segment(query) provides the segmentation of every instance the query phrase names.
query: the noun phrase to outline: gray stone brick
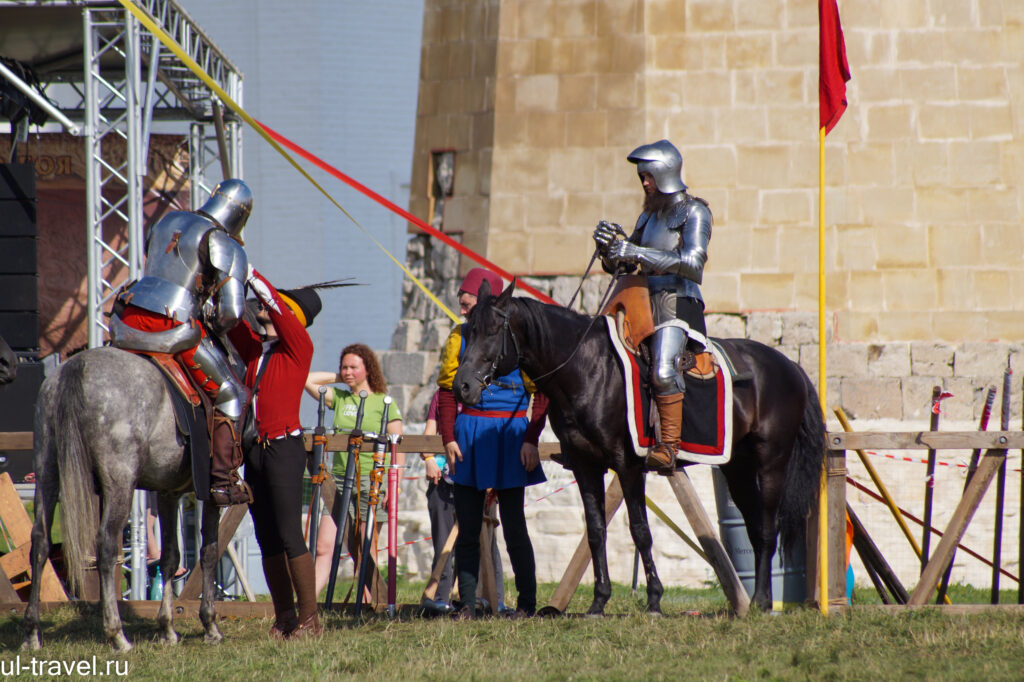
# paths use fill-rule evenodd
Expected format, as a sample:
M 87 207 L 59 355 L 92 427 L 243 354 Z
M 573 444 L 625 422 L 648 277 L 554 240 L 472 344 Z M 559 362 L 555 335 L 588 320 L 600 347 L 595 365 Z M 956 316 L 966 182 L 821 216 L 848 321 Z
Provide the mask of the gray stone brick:
M 388 384 L 399 384 L 420 385 L 427 380 L 438 360 L 437 353 L 391 351 L 381 353 L 382 367 Z
M 955 350 L 953 375 L 956 377 L 973 378 L 979 381 L 994 381 L 1001 378 L 1007 362 L 1007 357 L 1010 352 L 1010 345 L 999 343 L 966 343 Z
M 818 342 L 818 318 L 817 313 L 786 313 L 781 316 L 782 329 L 781 342 L 786 345 L 800 345 Z
M 752 313 L 748 315 L 746 328 L 748 337 L 766 344 L 770 346 L 774 346 L 778 344 L 782 335 L 782 324 L 778 313 Z
M 867 348 L 867 367 L 870 375 L 883 377 L 905 377 L 911 374 L 910 353 L 910 346 L 906 343 L 888 343 L 886 344 L 870 344 Z
M 986 386 L 984 382 L 977 382 L 968 378 L 951 377 L 943 379 L 943 390 L 952 393 L 952 397 L 943 401 L 942 406 L 943 414 L 953 420 L 974 420 L 980 416 L 985 397 Z
M 948 344 L 916 342 L 910 345 L 911 367 L 912 375 L 925 376 L 948 377 L 953 376 L 954 348 Z
M 930 419 L 931 397 L 935 386 L 943 387 L 941 377 L 905 377 L 902 382 L 903 396 L 903 418 L 909 420 L 919 420 L 926 421 Z
M 454 325 L 448 316 L 429 321 L 424 327 L 419 350 L 429 352 L 439 352 Z
M 840 390 L 841 404 L 848 415 L 863 419 L 875 419 L 879 418 L 902 419 L 902 400 L 901 381 L 896 378 L 855 378 L 847 377 L 842 379 Z
M 420 320 L 411 318 L 406 318 L 399 321 L 393 333 L 390 350 L 401 351 L 413 351 L 419 348 L 421 340 L 423 328 L 423 324 Z
M 746 338 L 746 322 L 743 316 L 738 314 L 708 314 L 705 319 L 708 335 L 719 338 Z
M 851 377 L 863 377 L 867 375 L 868 357 L 868 351 L 867 344 L 857 343 L 842 343 L 828 346 L 826 359 L 827 371 L 830 376 Z

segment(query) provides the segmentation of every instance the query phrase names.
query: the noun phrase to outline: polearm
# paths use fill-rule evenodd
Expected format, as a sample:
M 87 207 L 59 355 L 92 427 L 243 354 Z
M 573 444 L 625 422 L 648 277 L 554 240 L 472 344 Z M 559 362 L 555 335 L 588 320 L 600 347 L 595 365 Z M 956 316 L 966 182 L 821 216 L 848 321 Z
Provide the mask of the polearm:
M 1020 481 L 1019 510 L 1018 519 L 1019 523 L 1018 536 L 1018 567 L 1024 565 L 1024 450 L 1021 450 L 1022 464 L 1020 468 Z M 1018 604 L 1024 604 L 1024 580 L 1018 580 Z M 1022 430 L 1024 430 L 1024 413 L 1022 413 Z
M 334 519 L 336 527 L 336 533 L 325 603 L 326 607 L 332 606 L 337 574 L 339 569 L 341 548 L 343 540 L 346 536 L 348 513 L 355 481 L 356 469 L 356 460 L 362 447 L 363 437 L 361 426 L 363 418 L 365 402 L 368 396 L 368 392 L 364 390 L 359 393 L 359 402 L 354 427 L 349 434 L 347 453 L 347 461 L 340 502 L 334 511 Z
M 985 431 L 991 414 L 996 392 L 995 386 L 990 386 L 987 391 L 986 399 L 979 422 L 979 431 Z M 945 599 L 955 556 L 955 550 L 950 556 L 947 567 L 937 593 L 936 603 L 942 603 Z M 981 449 L 975 449 L 972 453 L 965 480 L 964 491 L 968 487 L 979 464 Z
M 321 487 L 326 474 L 326 469 L 324 465 L 324 454 L 326 442 L 325 415 L 325 395 L 327 391 L 327 386 L 319 386 L 319 392 L 317 418 L 317 424 L 313 433 L 312 462 L 312 495 L 309 510 L 309 549 L 315 562 L 319 523 L 319 507 L 321 496 Z
M 401 440 L 399 435 L 389 436 L 390 448 L 390 465 L 387 472 L 387 496 L 388 546 L 388 616 L 393 619 L 396 614 L 397 570 L 397 520 L 399 477 L 401 467 L 396 464 L 397 443 Z
M 992 573 L 991 594 L 991 604 L 999 604 L 999 590 L 1001 559 L 1004 502 L 1005 498 L 1006 462 L 1004 458 L 998 471 L 996 485 Z M 1009 427 L 1011 380 L 1012 370 L 1010 364 L 1010 357 L 1008 357 L 1003 379 L 1003 391 L 1001 403 L 1001 430 L 1007 431 Z
M 923 521 L 922 549 L 920 561 L 922 574 L 929 559 L 933 500 L 934 479 L 936 462 L 936 452 L 935 448 L 929 448 L 927 455 L 927 464 Z M 934 432 L 938 430 L 940 414 L 940 404 L 942 392 L 940 386 L 934 386 L 932 394 L 930 408 L 931 412 L 930 421 L 930 431 Z
M 366 524 L 357 582 L 357 594 L 355 604 L 355 615 L 357 619 L 361 614 L 364 590 L 367 584 L 369 567 L 372 560 L 370 556 L 371 552 L 376 520 L 376 509 L 379 499 L 380 490 L 384 474 L 384 458 L 388 443 L 386 431 L 390 406 L 392 401 L 391 396 L 385 396 L 380 432 L 376 434 L 373 455 L 373 466 L 370 476 L 370 488 L 368 496 L 368 506 Z

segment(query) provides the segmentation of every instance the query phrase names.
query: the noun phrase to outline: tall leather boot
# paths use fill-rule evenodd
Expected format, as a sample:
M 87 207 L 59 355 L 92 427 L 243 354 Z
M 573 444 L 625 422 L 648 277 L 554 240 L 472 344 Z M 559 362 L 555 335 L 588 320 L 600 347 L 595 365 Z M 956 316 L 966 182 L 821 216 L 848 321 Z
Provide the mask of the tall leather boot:
M 218 506 L 229 506 L 237 504 L 249 504 L 252 500 L 252 493 L 247 483 L 240 479 L 237 469 L 242 464 L 241 448 L 234 422 L 219 413 L 214 418 L 214 427 L 211 439 L 211 501 Z
M 317 594 L 315 580 L 315 569 L 313 557 L 308 551 L 299 556 L 288 560 L 292 583 L 298 601 L 298 626 L 290 633 L 290 638 L 297 638 L 320 635 L 323 629 L 318 617 L 317 608 Z
M 662 473 L 671 473 L 675 468 L 675 461 L 681 430 L 684 393 L 679 393 L 665 395 L 654 395 L 655 401 L 659 413 L 660 427 L 660 440 L 655 447 L 649 450 L 646 462 L 649 469 L 658 471 Z
M 269 636 L 273 639 L 286 639 L 298 627 L 298 621 L 293 594 L 293 589 L 286 554 L 282 553 L 269 557 L 263 557 L 262 561 L 263 569 L 273 605 L 275 616 L 275 622 L 269 632 Z

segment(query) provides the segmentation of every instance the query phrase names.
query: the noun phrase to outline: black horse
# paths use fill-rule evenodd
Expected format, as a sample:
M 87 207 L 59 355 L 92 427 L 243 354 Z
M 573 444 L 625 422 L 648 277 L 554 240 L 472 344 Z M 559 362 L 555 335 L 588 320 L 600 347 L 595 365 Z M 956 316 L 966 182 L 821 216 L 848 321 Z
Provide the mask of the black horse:
M 605 325 L 566 309 L 512 296 L 515 282 L 495 299 L 486 281 L 463 330 L 466 346 L 453 386 L 456 398 L 466 404 L 478 403 L 482 389 L 495 377 L 503 376 L 518 364 L 550 400 L 550 418 L 567 464 L 574 471 L 584 503 L 587 535 L 594 566 L 594 598 L 587 614 L 601 615 L 611 592 L 605 549 L 604 475 L 609 468 L 618 474 L 626 504 L 632 538 L 641 555 L 647 579 L 647 609 L 659 614 L 662 589 L 652 558 L 652 540 L 646 516 L 644 462 L 634 451 L 627 433 L 623 377 Z M 733 499 L 743 515 L 755 556 L 755 605 L 766 611 L 772 608 L 771 562 L 780 538 L 785 552 L 803 535 L 805 521 L 817 497 L 825 450 L 824 420 L 815 389 L 803 369 L 779 352 L 753 340 L 731 339 L 721 341 L 728 354 L 738 356 L 752 369 L 752 379 L 734 384 L 734 438 L 731 462 L 721 467 Z
M 16 379 L 17 373 L 18 359 L 16 355 L 2 336 L 0 336 L 0 385 L 11 383 Z

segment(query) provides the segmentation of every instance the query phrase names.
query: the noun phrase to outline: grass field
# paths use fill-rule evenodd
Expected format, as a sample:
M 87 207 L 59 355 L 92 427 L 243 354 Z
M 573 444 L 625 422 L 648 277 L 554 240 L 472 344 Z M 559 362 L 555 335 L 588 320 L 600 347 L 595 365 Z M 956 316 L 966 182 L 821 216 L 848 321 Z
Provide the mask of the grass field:
M 326 634 L 315 640 L 274 644 L 266 636 L 271 620 L 221 620 L 224 642 L 212 647 L 202 644 L 202 628 L 197 620 L 178 620 L 182 643 L 170 648 L 154 642 L 155 625 L 146 619 L 126 622 L 126 633 L 136 647 L 128 654 L 116 655 L 103 640 L 98 612 L 80 616 L 72 607 L 44 615 L 44 650 L 35 654 L 17 651 L 22 639 L 20 614 L 0 617 L 0 663 L 29 665 L 32 657 L 69 663 L 97 657 L 101 673 L 107 660 L 116 662 L 129 679 L 237 680 L 416 679 L 643 679 L 786 680 L 1021 679 L 1024 675 L 1024 617 L 1002 610 L 967 616 L 947 615 L 935 610 L 895 613 L 867 606 L 825 618 L 814 609 L 797 609 L 781 614 L 755 614 L 742 620 L 729 617 L 719 589 L 668 589 L 664 601 L 665 618 L 652 619 L 643 612 L 643 595 L 617 585 L 605 619 L 574 617 L 517 621 L 491 619 L 469 622 L 407 618 L 392 622 L 376 614 L 359 623 L 335 613 L 325 616 Z M 987 602 L 988 592 L 954 585 L 950 593 L 954 603 Z M 579 615 L 590 603 L 590 587 L 584 585 L 577 593 L 568 612 Z M 416 603 L 423 584 L 401 584 L 399 602 Z M 878 602 L 870 590 L 858 589 L 855 602 Z M 541 585 L 541 604 L 554 591 L 554 584 Z

